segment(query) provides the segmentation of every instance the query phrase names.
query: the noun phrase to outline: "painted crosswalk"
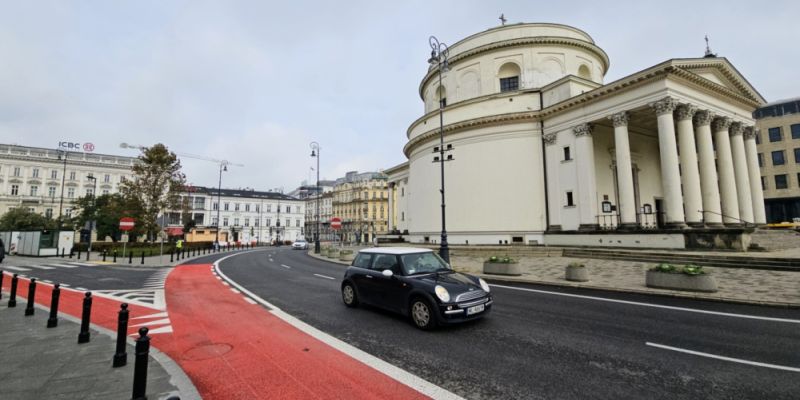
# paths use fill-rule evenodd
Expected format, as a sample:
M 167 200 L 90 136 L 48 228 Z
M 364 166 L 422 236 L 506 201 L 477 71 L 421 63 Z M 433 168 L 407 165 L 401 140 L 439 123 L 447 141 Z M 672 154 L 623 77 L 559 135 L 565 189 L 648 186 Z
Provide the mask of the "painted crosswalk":
M 131 290 L 93 290 L 92 293 L 97 296 L 110 298 L 115 300 L 162 310 L 166 310 L 166 304 L 164 298 L 164 290 L 162 289 L 153 290 L 141 289 L 135 289 Z
M 5 270 L 21 272 L 25 272 L 35 270 L 53 270 L 59 268 L 65 268 L 69 269 L 81 267 L 95 266 L 99 264 L 79 262 L 60 262 L 58 263 L 51 263 L 33 264 L 16 266 L 8 265 L 0 265 L 0 270 Z
M 172 268 L 166 268 L 156 272 L 149 277 L 143 284 L 143 288 L 148 289 L 163 289 L 165 285 L 166 278 L 172 270 Z

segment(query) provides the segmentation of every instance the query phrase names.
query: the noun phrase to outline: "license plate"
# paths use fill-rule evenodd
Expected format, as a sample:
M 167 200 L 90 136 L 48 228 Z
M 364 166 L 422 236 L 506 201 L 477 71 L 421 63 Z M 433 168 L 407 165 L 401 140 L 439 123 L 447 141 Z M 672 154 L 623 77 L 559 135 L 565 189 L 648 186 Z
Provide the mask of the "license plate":
M 482 312 L 484 311 L 485 307 L 482 303 L 481 305 L 474 306 L 467 309 L 466 314 L 469 315 L 470 315 Z

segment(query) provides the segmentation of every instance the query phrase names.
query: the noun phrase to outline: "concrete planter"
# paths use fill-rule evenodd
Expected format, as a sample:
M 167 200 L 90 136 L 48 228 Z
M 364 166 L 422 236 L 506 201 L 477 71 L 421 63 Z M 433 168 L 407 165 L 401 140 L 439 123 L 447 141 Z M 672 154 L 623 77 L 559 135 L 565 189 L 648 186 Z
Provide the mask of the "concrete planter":
M 326 255 L 329 258 L 338 258 L 339 256 L 339 250 L 335 249 L 332 249 L 328 251 Z
M 712 274 L 689 275 L 682 273 L 672 273 L 653 271 L 648 270 L 646 273 L 646 286 L 656 288 L 704 292 L 715 292 L 718 290 L 716 281 Z
M 565 279 L 569 281 L 584 282 L 589 281 L 589 277 L 588 270 L 585 266 L 581 267 L 571 266 L 568 265 L 565 269 Z
M 517 276 L 522 275 L 521 266 L 517 263 L 502 263 L 484 262 L 483 267 L 483 274 L 509 275 Z
M 355 257 L 355 254 L 351 251 L 340 251 L 339 256 L 339 260 L 342 261 L 353 261 Z

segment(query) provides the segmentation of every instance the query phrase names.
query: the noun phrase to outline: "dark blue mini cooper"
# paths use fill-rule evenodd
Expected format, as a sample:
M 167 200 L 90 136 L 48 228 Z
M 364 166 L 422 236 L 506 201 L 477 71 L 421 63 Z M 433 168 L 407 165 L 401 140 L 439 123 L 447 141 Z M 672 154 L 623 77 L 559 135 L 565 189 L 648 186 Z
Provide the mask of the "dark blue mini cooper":
M 365 303 L 409 316 L 417 327 L 424 330 L 431 329 L 440 324 L 463 322 L 483 317 L 491 310 L 492 298 L 489 285 L 481 278 L 453 271 L 448 264 L 430 249 L 401 247 L 361 249 L 345 273 L 341 287 L 343 300 L 346 306 L 354 307 L 361 303 Z

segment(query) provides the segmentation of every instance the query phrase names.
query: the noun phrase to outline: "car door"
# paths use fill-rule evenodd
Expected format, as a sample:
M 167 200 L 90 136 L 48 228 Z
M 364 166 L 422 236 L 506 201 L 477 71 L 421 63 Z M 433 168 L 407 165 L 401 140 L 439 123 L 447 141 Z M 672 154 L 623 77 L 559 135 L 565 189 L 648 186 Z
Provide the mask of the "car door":
M 401 311 L 404 297 L 403 292 L 407 286 L 401 276 L 401 270 L 398 255 L 387 254 L 378 259 L 376 258 L 373 263 L 373 278 L 371 278 L 371 286 L 373 287 L 380 306 L 393 311 Z M 383 271 L 388 269 L 393 272 L 393 276 L 387 277 L 383 275 Z
M 370 283 L 373 278 L 366 278 L 370 272 L 370 265 L 372 261 L 372 254 L 364 253 L 359 253 L 356 257 L 352 265 L 350 278 L 356 287 L 357 295 L 359 296 L 360 300 L 366 303 L 373 303 L 370 293 Z

